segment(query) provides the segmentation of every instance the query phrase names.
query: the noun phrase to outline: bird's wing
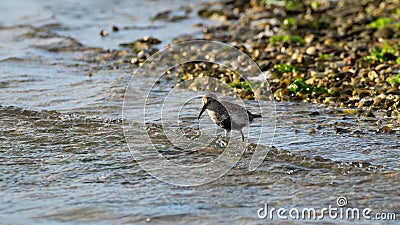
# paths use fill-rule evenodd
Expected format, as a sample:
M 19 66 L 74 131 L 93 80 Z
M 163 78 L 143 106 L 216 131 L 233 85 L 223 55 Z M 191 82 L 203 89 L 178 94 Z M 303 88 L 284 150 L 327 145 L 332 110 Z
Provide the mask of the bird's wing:
M 232 122 L 233 123 L 237 124 L 238 127 L 242 127 L 248 125 L 249 121 L 249 116 L 246 109 L 240 105 L 225 101 L 221 101 L 221 102 L 224 106 L 228 112 Z

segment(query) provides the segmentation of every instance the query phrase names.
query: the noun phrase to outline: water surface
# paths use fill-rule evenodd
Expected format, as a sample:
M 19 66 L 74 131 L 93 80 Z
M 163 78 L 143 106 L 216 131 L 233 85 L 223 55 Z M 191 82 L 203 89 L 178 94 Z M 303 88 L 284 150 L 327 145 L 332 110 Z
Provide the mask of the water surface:
M 362 111 L 353 113 L 325 105 L 314 105 L 303 103 L 277 103 L 277 124 L 273 146 L 260 168 L 250 173 L 248 166 L 253 152 L 250 148 L 232 170 L 214 182 L 195 187 L 178 187 L 159 181 L 144 171 L 131 156 L 123 133 L 121 110 L 125 89 L 136 66 L 117 67 L 109 61 L 99 59 L 109 49 L 119 49 L 119 44 L 147 36 L 156 36 L 166 44 L 181 33 L 201 37 L 201 30 L 190 25 L 200 22 L 211 23 L 197 17 L 195 10 L 185 19 L 174 22 L 154 21 L 149 19 L 157 13 L 170 9 L 181 12 L 184 7 L 197 7 L 197 1 L 98 1 L 92 2 L 27 0 L 22 4 L 14 2 L 1 3 L 0 27 L 0 138 L 2 144 L 0 150 L 0 219 L 3 224 L 225 224 L 264 224 L 270 221 L 257 218 L 257 210 L 266 203 L 273 207 L 298 208 L 336 206 L 337 197 L 346 196 L 349 207 L 370 208 L 375 212 L 399 212 L 400 193 L 399 164 L 399 130 L 392 119 L 379 112 L 375 112 L 376 118 L 365 117 Z M 182 163 L 204 163 L 216 158 L 222 150 L 223 130 L 216 130 L 211 121 L 204 117 L 202 127 L 210 139 L 216 138 L 205 151 L 178 150 L 166 140 L 158 120 L 148 121 L 147 127 L 142 124 L 134 124 L 136 141 L 145 143 L 141 148 L 153 150 L 153 145 L 146 145 L 149 131 L 153 142 L 165 156 Z M 195 139 L 199 132 L 196 118 L 201 105 L 200 98 L 194 98 L 184 106 L 171 104 L 163 116 L 172 117 L 181 112 L 180 123 L 189 138 Z M 143 95 L 146 78 L 137 76 L 134 80 L 137 88 L 134 94 L 140 99 Z M 254 144 L 262 123 L 269 121 L 265 118 L 253 124 L 250 130 L 250 139 Z M 160 100 L 170 90 L 171 84 L 165 83 L 165 88 L 159 91 Z M 180 97 L 189 98 L 197 93 L 183 89 Z M 348 221 L 327 219 L 323 224 L 342 224 Z M 382 221 L 352 221 L 358 224 L 382 224 Z M 101 29 L 109 30 L 110 35 L 104 38 L 99 35 Z M 160 111 L 156 103 L 148 108 L 151 113 Z M 112 24 L 122 28 L 118 33 L 110 31 Z M 233 132 L 233 143 L 240 139 L 240 134 Z M 247 105 L 255 110 L 256 102 L 246 101 Z M 288 224 L 284 221 L 273 220 L 274 224 Z M 322 221 L 307 221 L 308 224 L 318 224 Z M 393 132 L 383 132 L 388 125 Z M 304 225 L 305 221 L 289 221 Z M 260 145 L 270 146 L 261 140 Z

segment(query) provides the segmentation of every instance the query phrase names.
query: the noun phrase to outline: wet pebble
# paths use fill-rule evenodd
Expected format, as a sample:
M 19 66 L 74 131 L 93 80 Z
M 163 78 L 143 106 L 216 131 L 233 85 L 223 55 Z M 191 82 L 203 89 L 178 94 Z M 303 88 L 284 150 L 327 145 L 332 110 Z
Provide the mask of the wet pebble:
M 366 117 L 375 118 L 376 117 L 374 113 L 370 111 L 368 111 L 364 113 L 365 118 Z
M 380 29 L 378 29 L 374 34 L 374 38 L 375 36 L 378 40 L 383 41 L 383 39 L 389 39 L 393 37 L 396 32 L 391 28 L 385 27 Z
M 317 51 L 316 47 L 315 46 L 311 46 L 306 49 L 306 53 L 309 55 L 316 55 Z
M 120 29 L 116 26 L 114 25 L 111 27 L 113 32 L 118 32 L 119 30 Z
M 101 30 L 100 33 L 100 35 L 104 37 L 107 36 L 108 36 L 108 32 L 105 30 Z

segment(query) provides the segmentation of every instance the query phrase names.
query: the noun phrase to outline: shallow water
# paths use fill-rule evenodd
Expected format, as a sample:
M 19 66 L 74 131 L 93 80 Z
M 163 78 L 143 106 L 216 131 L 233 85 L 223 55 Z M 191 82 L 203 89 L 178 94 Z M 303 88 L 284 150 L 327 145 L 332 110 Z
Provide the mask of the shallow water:
M 272 207 L 292 208 L 337 206 L 337 197 L 346 196 L 349 207 L 370 208 L 375 212 L 399 212 L 400 193 L 399 164 L 399 130 L 392 119 L 377 111 L 375 118 L 364 117 L 362 112 L 349 113 L 329 106 L 300 103 L 277 103 L 275 140 L 264 162 L 253 172 L 248 171 L 249 162 L 254 152 L 252 144 L 232 170 L 213 182 L 194 187 L 179 187 L 159 181 L 142 169 L 130 154 L 123 131 L 121 109 L 125 90 L 134 68 L 110 66 L 110 63 L 86 60 L 100 54 L 98 48 L 118 48 L 119 43 L 131 41 L 151 34 L 167 43 L 181 32 L 200 36 L 200 31 L 189 26 L 198 22 L 208 23 L 193 14 L 187 19 L 171 23 L 149 21 L 149 17 L 167 9 L 177 9 L 191 3 L 183 4 L 177 1 L 138 1 L 122 2 L 98 1 L 94 4 L 56 1 L 25 1 L 24 7 L 17 9 L 14 3 L 0 4 L 0 8 L 8 13 L 1 14 L 0 91 L 0 137 L 2 145 L 0 151 L 0 220 L 2 224 L 221 224 L 264 224 L 271 221 L 257 218 L 257 210 L 266 203 Z M 134 137 L 141 149 L 153 149 L 153 144 L 166 158 L 182 164 L 201 164 L 215 159 L 224 149 L 223 131 L 217 130 L 205 115 L 200 125 L 196 119 L 201 103 L 200 98 L 192 98 L 184 107 L 172 101 L 163 117 L 174 117 L 180 111 L 179 122 L 187 138 L 197 139 L 201 132 L 214 141 L 203 151 L 194 151 L 176 148 L 168 142 L 158 120 L 151 117 L 147 124 L 133 124 Z M 171 83 L 166 83 L 154 96 L 154 104 L 147 105 L 150 113 L 159 112 L 158 103 L 169 90 Z M 144 27 L 122 30 L 102 39 L 98 33 L 102 29 L 110 29 L 110 25 L 134 26 Z M 261 126 L 269 121 L 265 118 L 255 122 L 250 129 L 250 139 L 255 145 Z M 134 81 L 137 88 L 134 95 L 142 99 L 147 78 L 137 76 Z M 69 51 L 49 51 L 55 43 L 64 43 Z M 183 89 L 179 96 L 188 100 L 197 93 Z M 298 224 L 320 224 L 319 220 L 291 221 Z M 348 220 L 325 220 L 324 224 L 342 224 Z M 352 221 L 359 224 L 382 224 L 382 221 Z M 234 131 L 232 144 L 240 146 L 238 133 Z M 245 101 L 252 111 L 257 110 L 255 101 Z M 287 221 L 274 219 L 274 224 L 287 224 Z M 383 132 L 385 126 L 391 126 L 393 132 Z M 261 140 L 259 145 L 270 146 L 269 141 Z M 148 133 L 153 143 L 147 144 Z M 71 38 L 81 43 L 81 48 Z M 176 124 L 169 124 L 174 129 Z
M 256 218 L 257 209 L 267 203 L 275 207 L 321 207 L 334 206 L 337 196 L 347 196 L 350 206 L 363 208 L 367 207 L 381 211 L 398 211 L 398 196 L 399 178 L 395 160 L 385 162 L 379 154 L 370 154 L 357 151 L 358 146 L 349 145 L 348 150 L 337 148 L 329 142 L 324 142 L 326 146 L 319 148 L 309 144 L 310 134 L 289 135 L 288 127 L 297 129 L 311 125 L 307 123 L 297 123 L 294 127 L 289 121 L 296 121 L 296 112 L 300 111 L 304 114 L 311 112 L 304 109 L 304 105 L 289 104 L 294 113 L 280 117 L 277 129 L 278 136 L 274 144 L 279 150 L 271 150 L 262 165 L 254 172 L 248 172 L 248 164 L 251 153 L 246 153 L 238 164 L 227 174 L 214 182 L 196 187 L 178 187 L 161 182 L 150 176 L 133 160 L 125 143 L 120 120 L 110 120 L 73 114 L 63 114 L 53 111 L 38 112 L 12 107 L 1 107 L 2 125 L 2 172 L 1 203 L 2 220 L 10 224 L 31 222 L 60 224 L 91 223 L 144 223 L 148 217 L 155 223 L 170 223 L 177 221 L 183 223 L 261 223 L 266 222 Z M 164 151 L 181 162 L 200 163 L 197 159 L 210 160 L 218 155 L 218 144 L 214 143 L 207 152 L 178 152 L 173 149 Z M 385 146 L 379 145 L 370 145 L 372 151 L 388 152 L 394 150 L 389 144 Z M 337 160 L 335 150 L 347 154 L 346 160 Z M 152 140 L 159 144 L 164 141 L 162 137 L 156 137 Z M 326 139 L 338 136 L 334 134 L 326 134 Z M 285 139 L 291 135 L 290 143 Z M 139 135 L 138 140 L 147 138 Z M 351 140 L 351 137 L 338 137 Z M 153 127 L 155 133 L 159 128 Z M 324 158 L 313 157 L 314 154 Z

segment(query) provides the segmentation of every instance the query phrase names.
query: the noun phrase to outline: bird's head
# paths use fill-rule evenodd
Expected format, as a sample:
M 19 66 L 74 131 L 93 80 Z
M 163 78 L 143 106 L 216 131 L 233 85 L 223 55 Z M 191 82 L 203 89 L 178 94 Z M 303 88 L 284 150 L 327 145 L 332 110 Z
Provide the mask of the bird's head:
M 217 99 L 218 99 L 216 95 L 211 93 L 209 93 L 205 94 L 202 98 L 203 106 L 200 113 L 198 117 L 199 120 L 202 114 L 207 108 L 209 104 L 213 101 L 217 101 Z
M 209 103 L 211 101 L 217 100 L 218 99 L 216 95 L 211 93 L 207 93 L 209 94 L 205 94 L 202 98 L 203 105 L 205 105 Z

